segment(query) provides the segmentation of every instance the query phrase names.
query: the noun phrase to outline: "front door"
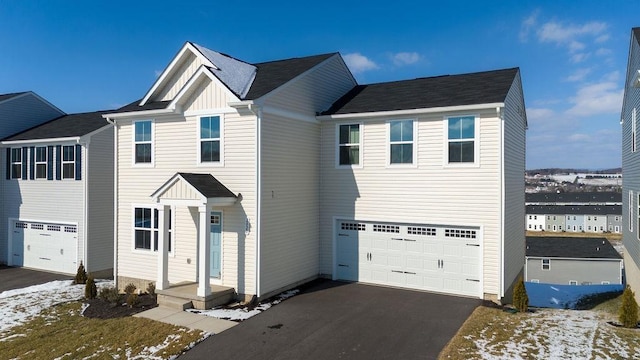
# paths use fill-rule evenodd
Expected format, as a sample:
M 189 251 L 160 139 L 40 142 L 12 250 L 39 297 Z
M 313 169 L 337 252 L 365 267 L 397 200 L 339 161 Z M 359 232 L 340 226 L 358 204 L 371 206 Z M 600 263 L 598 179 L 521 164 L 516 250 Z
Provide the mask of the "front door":
M 221 240 L 222 218 L 222 212 L 211 211 L 210 222 L 210 277 L 218 279 L 221 277 Z

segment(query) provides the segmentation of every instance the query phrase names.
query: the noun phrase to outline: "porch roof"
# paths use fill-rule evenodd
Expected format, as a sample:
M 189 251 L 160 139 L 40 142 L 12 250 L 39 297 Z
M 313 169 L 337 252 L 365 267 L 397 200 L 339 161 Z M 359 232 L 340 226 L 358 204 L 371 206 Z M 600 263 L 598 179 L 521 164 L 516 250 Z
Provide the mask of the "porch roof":
M 165 202 L 167 203 L 179 201 L 193 201 L 202 204 L 212 203 L 220 205 L 231 205 L 236 202 L 238 197 L 230 190 L 213 176 L 211 174 L 185 173 L 178 172 L 174 175 L 150 196 L 157 202 Z

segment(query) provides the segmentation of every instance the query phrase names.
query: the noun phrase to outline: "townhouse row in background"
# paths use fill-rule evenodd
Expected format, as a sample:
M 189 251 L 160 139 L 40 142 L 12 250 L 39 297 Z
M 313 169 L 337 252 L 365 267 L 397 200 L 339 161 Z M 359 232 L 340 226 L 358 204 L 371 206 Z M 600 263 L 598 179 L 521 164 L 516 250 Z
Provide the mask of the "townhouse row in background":
M 71 273 L 82 260 L 91 272 L 112 269 L 118 288 L 132 282 L 143 289 L 151 282 L 168 299 L 177 286 L 191 286 L 186 301 L 197 307 L 212 307 L 217 293 L 232 291 L 238 299 L 264 298 L 318 277 L 401 287 L 502 301 L 523 271 L 525 214 L 524 187 L 526 114 L 518 68 L 363 85 L 357 83 L 338 52 L 254 64 L 187 42 L 141 99 L 119 109 L 87 114 L 54 114 L 41 125 L 3 139 L 7 175 L 2 187 L 4 203 L 0 248 L 0 262 Z

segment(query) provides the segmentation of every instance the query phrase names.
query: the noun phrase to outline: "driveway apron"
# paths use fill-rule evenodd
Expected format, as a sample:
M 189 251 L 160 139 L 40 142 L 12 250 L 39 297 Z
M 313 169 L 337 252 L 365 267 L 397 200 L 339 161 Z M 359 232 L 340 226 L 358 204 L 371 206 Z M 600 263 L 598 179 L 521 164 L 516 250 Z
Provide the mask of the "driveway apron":
M 17 267 L 0 266 L 0 293 L 9 290 L 17 289 L 40 284 L 56 280 L 70 280 L 73 278 L 68 275 L 40 271 Z

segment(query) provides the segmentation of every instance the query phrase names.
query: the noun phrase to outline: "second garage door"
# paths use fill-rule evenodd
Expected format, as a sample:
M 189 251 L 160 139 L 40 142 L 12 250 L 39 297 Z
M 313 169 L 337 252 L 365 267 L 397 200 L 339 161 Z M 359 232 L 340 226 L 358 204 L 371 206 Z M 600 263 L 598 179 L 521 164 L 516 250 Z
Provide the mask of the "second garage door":
M 24 221 L 13 221 L 11 234 L 12 251 L 12 265 L 17 266 L 22 266 L 31 268 L 72 274 L 76 272 L 77 268 L 76 258 L 78 242 L 77 225 Z
M 480 233 L 478 228 L 465 228 L 448 226 L 338 220 L 336 226 L 336 256 L 335 273 L 337 279 L 363 282 L 477 297 L 482 297 L 480 280 L 481 274 L 481 256 Z

